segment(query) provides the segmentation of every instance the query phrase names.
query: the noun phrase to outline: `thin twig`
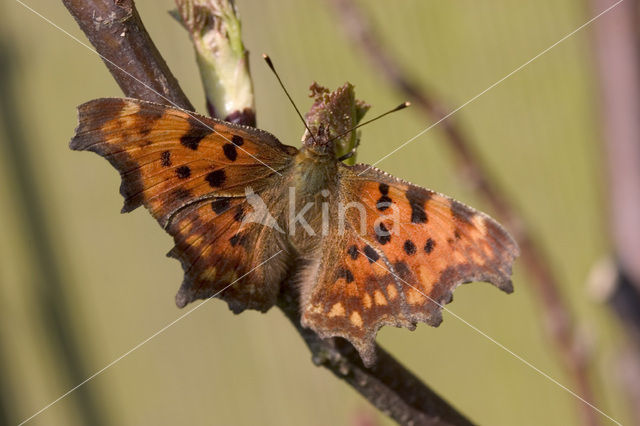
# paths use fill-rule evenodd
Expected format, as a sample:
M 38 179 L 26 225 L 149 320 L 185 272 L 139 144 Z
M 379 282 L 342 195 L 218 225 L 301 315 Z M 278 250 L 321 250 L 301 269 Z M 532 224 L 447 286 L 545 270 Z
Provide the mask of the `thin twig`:
M 481 160 L 470 139 L 450 117 L 444 120 L 448 110 L 428 92 L 411 78 L 406 71 L 401 68 L 398 62 L 383 46 L 369 20 L 352 0 L 327 0 L 335 11 L 347 35 L 375 66 L 377 71 L 391 84 L 409 98 L 433 121 L 442 121 L 439 126 L 445 134 L 449 145 L 455 154 L 464 176 L 469 178 L 475 189 L 484 197 L 495 213 L 513 233 L 521 248 L 521 258 L 531 277 L 531 281 L 541 300 L 541 306 L 544 311 L 546 329 L 553 339 L 563 365 L 573 378 L 577 386 L 577 391 L 586 401 L 593 402 L 594 396 L 588 373 L 588 358 L 575 329 L 573 315 L 560 289 L 560 285 L 547 258 L 532 236 L 521 215 L 502 190 L 492 178 L 487 166 Z M 583 424 L 594 425 L 598 423 L 595 411 L 583 403 L 578 402 L 583 418 Z
M 298 298 L 295 286 L 285 286 L 278 300 L 278 306 L 292 322 L 312 352 L 314 362 L 327 368 L 352 387 L 383 412 L 402 424 L 423 425 L 471 425 L 472 423 L 382 349 L 378 347 L 378 362 L 373 368 L 366 368 L 351 345 L 339 339 L 322 340 L 310 330 L 302 328 L 300 324 Z M 98 52 L 108 58 L 117 58 L 117 64 L 127 72 L 131 72 L 144 83 L 157 88 L 157 78 L 164 82 L 160 87 L 162 94 L 180 105 L 190 105 L 177 83 L 170 73 L 145 30 L 134 7 L 133 1 L 95 0 L 91 2 L 76 0 L 62 0 L 67 7 Z M 147 100 L 157 100 L 157 95 L 146 89 L 139 87 L 140 83 L 132 83 L 127 75 L 116 69 L 112 74 L 126 95 Z M 120 15 L 124 6 L 126 19 L 111 20 L 107 32 L 102 25 L 95 25 L 95 16 L 110 16 L 111 12 Z M 115 45 L 114 34 L 123 34 Z M 153 63 L 146 61 L 149 56 L 155 58 Z M 122 50 L 122 46 L 136 46 Z M 135 31 L 124 30 L 136 27 Z M 127 41 L 132 36 L 136 41 Z

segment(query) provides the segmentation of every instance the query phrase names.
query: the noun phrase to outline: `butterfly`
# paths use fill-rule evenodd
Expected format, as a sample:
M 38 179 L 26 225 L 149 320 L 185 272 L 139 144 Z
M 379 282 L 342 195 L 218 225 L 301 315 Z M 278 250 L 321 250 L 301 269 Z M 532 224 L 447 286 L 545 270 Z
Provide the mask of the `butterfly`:
M 389 325 L 414 329 L 419 321 L 436 327 L 442 320 L 441 307 L 452 300 L 452 292 L 461 282 L 488 281 L 509 294 L 513 289 L 510 278 L 513 260 L 520 254 L 517 245 L 505 229 L 488 216 L 446 196 L 399 179 L 365 164 L 347 165 L 337 158 L 332 132 L 321 124 L 312 132 L 306 132 L 301 149 L 285 145 L 268 132 L 207 117 L 176 108 L 134 99 L 104 97 L 79 106 L 79 125 L 70 144 L 71 149 L 93 151 L 106 159 L 120 172 L 122 180 L 120 191 L 125 199 L 123 213 L 144 206 L 176 242 L 168 255 L 181 261 L 185 276 L 175 300 L 180 308 L 197 299 L 215 296 L 225 300 L 236 314 L 248 308 L 264 312 L 273 307 L 286 281 L 298 286 L 302 325 L 315 331 L 321 338 L 343 337 L 353 344 L 367 367 L 375 362 L 375 337 L 380 326 Z

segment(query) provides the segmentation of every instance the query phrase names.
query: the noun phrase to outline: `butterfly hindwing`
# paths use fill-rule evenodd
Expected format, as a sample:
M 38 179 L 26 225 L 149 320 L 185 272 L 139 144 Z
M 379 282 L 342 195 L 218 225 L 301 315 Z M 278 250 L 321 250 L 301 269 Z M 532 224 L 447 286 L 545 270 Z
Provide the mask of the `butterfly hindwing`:
M 185 274 L 183 283 L 176 297 L 177 304 L 181 307 L 197 299 L 203 299 L 219 293 L 219 297 L 227 301 L 234 312 L 240 312 L 245 309 L 254 309 L 265 311 L 275 303 L 280 283 L 287 272 L 286 255 L 281 251 L 285 244 L 280 233 L 273 229 L 258 223 L 244 223 L 244 217 L 251 208 L 244 197 L 235 198 L 218 198 L 198 203 L 192 208 L 182 210 L 173 217 L 167 229 L 174 237 L 176 245 L 169 253 L 169 257 L 174 257 L 181 261 Z M 266 192 L 261 195 L 270 200 L 270 195 Z
M 385 324 L 413 328 L 417 322 L 425 322 L 436 327 L 441 321 L 441 306 L 451 301 L 453 291 L 459 284 L 474 281 L 490 281 L 506 292 L 513 291 L 510 279 L 512 262 L 518 254 L 518 247 L 506 231 L 488 216 L 445 196 L 408 183 L 365 165 L 358 165 L 351 167 L 341 166 L 340 188 L 343 203 L 361 203 L 364 207 L 364 220 L 358 210 L 347 211 L 345 233 L 331 240 L 331 246 L 325 244 L 322 249 L 323 258 L 314 277 L 317 282 L 308 295 L 303 314 L 303 323 L 324 337 L 339 336 L 346 338 L 358 349 L 365 363 L 370 364 L 374 361 L 374 341 L 377 330 Z
M 185 273 L 185 279 L 176 300 L 180 307 L 195 299 L 212 296 L 237 279 L 237 283 L 220 294 L 236 312 L 242 307 L 266 310 L 274 303 L 279 284 L 285 273 L 284 263 L 276 259 L 263 267 L 261 263 L 278 253 L 283 242 L 269 228 L 243 223 L 241 211 L 248 208 L 244 191 L 249 187 L 267 201 L 276 196 L 269 188 L 277 186 L 282 171 L 289 167 L 298 149 L 282 144 L 267 132 L 216 120 L 178 109 L 134 99 L 98 99 L 79 106 L 79 125 L 71 144 L 71 149 L 93 151 L 106 158 L 119 171 L 122 178 L 121 193 L 125 199 L 123 213 L 144 205 L 158 221 L 174 238 L 176 244 L 170 255 L 181 260 Z M 252 241 L 250 251 L 243 241 Z

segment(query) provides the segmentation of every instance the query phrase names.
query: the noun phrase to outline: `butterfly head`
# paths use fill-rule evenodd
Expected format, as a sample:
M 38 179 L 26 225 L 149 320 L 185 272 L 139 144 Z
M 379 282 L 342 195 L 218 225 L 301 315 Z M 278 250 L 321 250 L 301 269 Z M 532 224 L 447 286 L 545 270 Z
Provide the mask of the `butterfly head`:
M 315 154 L 322 156 L 335 156 L 334 149 L 334 142 L 327 127 L 320 123 L 314 135 L 308 131 L 306 131 L 303 137 L 303 144 L 305 148 Z

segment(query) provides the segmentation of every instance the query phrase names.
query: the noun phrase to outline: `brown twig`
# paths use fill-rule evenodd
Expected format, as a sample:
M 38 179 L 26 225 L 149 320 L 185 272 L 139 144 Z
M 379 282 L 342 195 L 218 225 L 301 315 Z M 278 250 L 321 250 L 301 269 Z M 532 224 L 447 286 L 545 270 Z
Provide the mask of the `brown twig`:
M 377 37 L 372 24 L 355 3 L 349 0 L 328 0 L 342 23 L 347 34 L 375 66 L 378 71 L 398 90 L 408 97 L 431 119 L 435 121 L 443 120 L 440 126 L 463 171 L 477 190 L 491 206 L 495 213 L 513 233 L 521 248 L 522 260 L 530 275 L 541 300 L 541 306 L 545 312 L 546 328 L 555 343 L 563 365 L 573 378 L 577 386 L 577 391 L 586 401 L 594 402 L 594 395 L 588 375 L 588 359 L 574 326 L 574 321 L 569 307 L 560 291 L 560 286 L 552 271 L 549 261 L 533 238 L 522 217 L 493 179 L 487 167 L 481 160 L 469 138 L 454 120 L 446 117 L 447 111 L 435 97 L 415 82 L 384 47 Z M 580 402 L 583 424 L 597 425 L 597 413 L 588 406 Z
M 101 0 L 97 1 L 75 0 L 63 0 L 64 4 L 102 58 L 105 64 L 124 93 L 130 97 L 166 104 L 168 99 L 181 108 L 194 111 L 194 108 L 184 93 L 151 39 L 140 18 L 133 0 Z
M 300 327 L 298 297 L 294 286 L 284 286 L 277 305 L 292 322 L 312 352 L 314 362 L 327 368 L 351 386 L 380 410 L 402 424 L 421 425 L 471 425 L 472 423 L 382 349 L 378 348 L 378 362 L 373 368 L 366 368 L 351 345 L 339 339 L 322 340 L 310 330 Z M 159 89 L 164 96 L 181 106 L 193 109 L 152 43 L 142 24 L 132 1 L 96 0 L 89 2 L 77 0 L 62 0 L 99 53 L 108 58 L 117 58 L 117 65 L 134 74 L 143 83 Z M 140 82 L 133 81 L 124 73 L 107 63 L 126 96 L 158 101 L 158 95 L 141 86 Z M 112 13 L 125 19 L 110 19 L 107 26 L 102 19 L 96 26 L 96 17 L 110 17 Z M 164 82 L 158 86 L 157 78 Z M 130 36 L 135 40 L 127 40 Z
M 343 339 L 321 339 L 312 331 L 301 326 L 298 296 L 294 286 L 288 286 L 283 289 L 278 300 L 278 306 L 290 320 L 305 342 L 313 355 L 313 362 L 328 369 L 337 377 L 345 381 L 378 409 L 403 425 L 472 425 L 470 421 L 404 367 L 381 347 L 377 347 L 377 363 L 371 368 L 365 367 L 353 346 Z

